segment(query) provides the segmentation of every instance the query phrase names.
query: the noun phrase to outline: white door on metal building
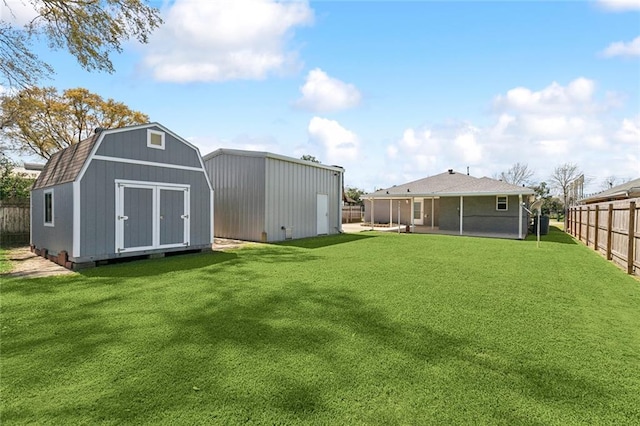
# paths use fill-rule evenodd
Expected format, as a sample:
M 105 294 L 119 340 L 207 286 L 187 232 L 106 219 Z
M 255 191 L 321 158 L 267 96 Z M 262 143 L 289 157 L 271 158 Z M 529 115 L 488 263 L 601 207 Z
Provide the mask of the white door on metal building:
M 328 194 L 317 194 L 317 234 L 319 235 L 328 234 L 329 225 L 328 204 Z

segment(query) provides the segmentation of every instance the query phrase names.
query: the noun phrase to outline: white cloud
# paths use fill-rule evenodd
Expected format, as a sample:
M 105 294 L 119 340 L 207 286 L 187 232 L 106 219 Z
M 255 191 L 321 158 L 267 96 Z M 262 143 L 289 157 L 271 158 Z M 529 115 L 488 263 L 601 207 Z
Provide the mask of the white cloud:
M 341 110 L 351 108 L 356 106 L 360 103 L 361 95 L 357 88 L 353 85 L 331 77 L 319 68 L 309 71 L 305 84 L 300 89 L 303 96 L 296 102 L 296 106 L 315 112 L 328 112 Z
M 610 11 L 617 12 L 622 12 L 629 11 L 640 10 L 640 0 L 598 0 L 598 4 L 605 9 Z
M 32 20 L 38 16 L 38 13 L 34 7 L 30 2 L 18 0 L 9 0 L 7 1 L 0 1 L 0 14 L 1 20 L 16 26 L 23 26 L 27 24 Z
M 273 73 L 285 71 L 299 66 L 295 51 L 288 50 L 286 45 L 294 28 L 313 23 L 313 12 L 306 1 L 280 2 L 273 0 L 215 0 L 201 1 L 177 0 L 162 12 L 165 23 L 154 33 L 143 63 L 151 70 L 156 80 L 178 82 L 205 81 L 221 81 L 237 79 L 262 79 Z
M 586 78 L 579 78 L 564 85 L 555 82 L 541 89 L 518 87 L 494 97 L 495 120 L 481 127 L 464 122 L 452 122 L 432 125 L 427 128 L 405 128 L 396 141 L 388 145 L 386 150 L 388 167 L 378 172 L 379 186 L 389 186 L 444 172 L 451 167 L 463 173 L 468 165 L 472 176 L 494 176 L 518 162 L 527 164 L 535 173 L 534 180 L 548 180 L 554 166 L 567 162 L 576 163 L 595 182 L 599 182 L 607 171 L 603 165 L 611 165 L 615 175 L 631 179 L 638 177 L 640 172 L 638 158 L 640 154 L 640 115 L 624 119 L 616 119 L 613 111 L 624 106 L 622 97 L 617 96 L 615 106 L 611 101 L 611 93 L 597 94 L 595 82 Z M 393 181 L 383 180 L 392 175 L 399 179 Z
M 358 159 L 360 142 L 356 134 L 340 125 L 337 121 L 321 118 L 316 116 L 311 119 L 308 126 L 308 131 L 310 139 L 313 143 L 318 143 L 324 148 L 326 161 L 324 163 L 341 165 Z
M 615 135 L 618 140 L 622 142 L 631 144 L 635 144 L 639 151 L 640 149 L 640 114 L 638 116 L 632 119 L 623 119 L 622 123 L 620 127 L 617 131 Z
M 606 57 L 613 57 L 617 56 L 630 57 L 635 57 L 640 56 L 640 35 L 631 41 L 627 42 L 620 41 L 612 43 L 602 52 L 602 55 Z
M 499 110 L 514 110 L 522 112 L 542 113 L 549 112 L 565 112 L 574 110 L 579 107 L 582 108 L 592 108 L 591 102 L 593 94 L 595 90 L 595 81 L 581 77 L 572 81 L 566 86 L 562 86 L 555 81 L 541 91 L 533 91 L 524 87 L 518 87 L 507 91 L 506 95 L 499 95 L 494 98 L 494 107 Z

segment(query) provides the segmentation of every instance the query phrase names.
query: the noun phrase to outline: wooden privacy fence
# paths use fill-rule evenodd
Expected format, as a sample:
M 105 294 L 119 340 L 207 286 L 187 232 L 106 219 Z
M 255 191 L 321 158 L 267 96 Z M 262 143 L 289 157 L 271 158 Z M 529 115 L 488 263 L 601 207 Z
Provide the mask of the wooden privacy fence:
M 342 206 L 342 223 L 361 222 L 363 213 L 362 206 L 356 205 L 358 206 Z
M 29 200 L 0 200 L 0 246 L 8 246 L 29 244 L 30 239 L 30 205 Z
M 630 274 L 640 275 L 640 222 L 639 218 L 640 198 L 572 207 L 569 210 L 567 231 L 577 239 L 601 253 L 609 260 L 619 265 Z

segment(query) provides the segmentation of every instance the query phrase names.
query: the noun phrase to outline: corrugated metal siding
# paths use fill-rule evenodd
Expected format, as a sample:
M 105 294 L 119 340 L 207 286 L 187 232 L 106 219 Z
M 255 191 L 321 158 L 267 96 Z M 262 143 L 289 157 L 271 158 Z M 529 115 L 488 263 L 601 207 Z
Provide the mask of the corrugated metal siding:
M 261 241 L 263 232 L 265 228 L 265 157 L 257 157 L 237 156 L 225 154 L 221 154 L 205 160 L 205 168 L 214 188 L 214 198 L 215 202 L 214 215 L 214 231 L 216 237 L 227 238 L 235 238 L 250 241 Z
M 266 158 L 266 182 L 265 229 L 268 241 L 280 241 L 285 239 L 285 231 L 281 227 L 292 228 L 292 238 L 299 238 L 309 237 L 317 235 L 317 194 L 327 194 L 329 219 L 328 234 L 338 234 L 341 221 L 340 201 L 341 197 L 341 179 L 338 173 L 334 171 L 272 158 Z
M 81 183 L 81 250 L 80 255 L 82 259 L 103 258 L 115 252 L 115 200 L 116 196 L 115 179 L 181 184 L 190 185 L 190 246 L 205 245 L 209 243 L 211 218 L 210 205 L 210 191 L 203 172 L 156 167 L 97 160 L 93 160 L 86 172 Z
M 44 226 L 44 193 L 45 189 L 39 189 L 31 191 L 32 207 L 31 213 L 32 217 L 31 241 L 37 248 L 41 249 L 46 248 L 51 254 L 56 255 L 61 251 L 66 250 L 70 257 L 72 253 L 73 235 L 73 183 L 66 183 L 48 188 L 46 190 L 53 189 L 54 193 L 53 197 L 54 209 L 54 227 Z
M 192 148 L 175 138 L 170 134 L 165 132 L 165 149 L 163 150 L 147 147 L 147 128 L 119 132 L 111 134 L 106 134 L 96 154 L 101 155 L 162 163 L 195 167 L 201 167 L 198 153 Z M 150 127 L 151 130 L 163 132 L 162 128 L 156 127 Z

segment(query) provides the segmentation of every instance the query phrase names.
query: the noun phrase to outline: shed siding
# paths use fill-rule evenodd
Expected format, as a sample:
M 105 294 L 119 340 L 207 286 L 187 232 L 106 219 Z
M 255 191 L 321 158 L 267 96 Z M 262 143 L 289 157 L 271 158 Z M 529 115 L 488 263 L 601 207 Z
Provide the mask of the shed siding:
M 190 246 L 206 245 L 210 243 L 210 227 L 211 223 L 210 198 L 210 193 L 204 173 L 195 171 L 120 163 L 98 160 L 93 160 L 87 170 L 80 184 L 81 199 L 80 258 L 87 260 L 93 260 L 107 257 L 115 252 L 115 201 L 116 197 L 115 180 L 119 179 L 149 182 L 172 183 L 190 185 Z
M 67 183 L 47 188 L 34 190 L 31 192 L 32 206 L 32 218 L 31 241 L 40 249 L 47 249 L 50 254 L 56 255 L 61 251 L 66 250 L 70 257 L 72 253 L 73 233 L 73 183 Z M 54 227 L 44 226 L 44 191 L 48 191 L 53 189 L 54 193 L 53 199 L 54 207 L 53 215 L 54 221 Z
M 339 174 L 335 171 L 318 167 L 271 158 L 266 158 L 265 182 L 266 182 L 265 228 L 268 242 L 285 240 L 285 231 L 282 227 L 291 228 L 293 238 L 303 238 L 317 235 L 317 194 L 328 194 L 328 234 L 335 234 L 339 232 L 341 220 L 341 212 L 339 206 L 341 195 L 341 180 Z
M 214 233 L 216 237 L 227 238 L 235 238 L 250 241 L 261 241 L 263 231 L 265 231 L 265 157 L 236 156 L 224 153 L 205 160 L 205 167 L 214 187 L 214 198 L 216 207 L 214 211 Z
M 201 167 L 199 156 L 197 151 L 182 142 L 178 140 L 169 133 L 165 132 L 165 148 L 164 150 L 147 147 L 147 128 L 138 129 L 114 133 L 105 135 L 104 139 L 95 154 L 100 155 L 113 157 L 178 165 L 193 167 Z M 164 131 L 158 127 L 150 127 L 151 130 Z
M 493 233 L 518 234 L 518 225 L 519 221 L 518 216 L 519 209 L 518 205 L 519 201 L 518 196 L 508 196 L 508 211 L 496 211 L 496 196 L 469 196 L 464 198 L 463 203 L 463 232 L 480 232 Z M 459 215 L 460 197 L 444 197 L 440 199 L 440 230 L 457 231 L 460 226 Z M 526 228 L 527 218 L 526 210 L 523 214 L 523 235 L 526 235 Z

